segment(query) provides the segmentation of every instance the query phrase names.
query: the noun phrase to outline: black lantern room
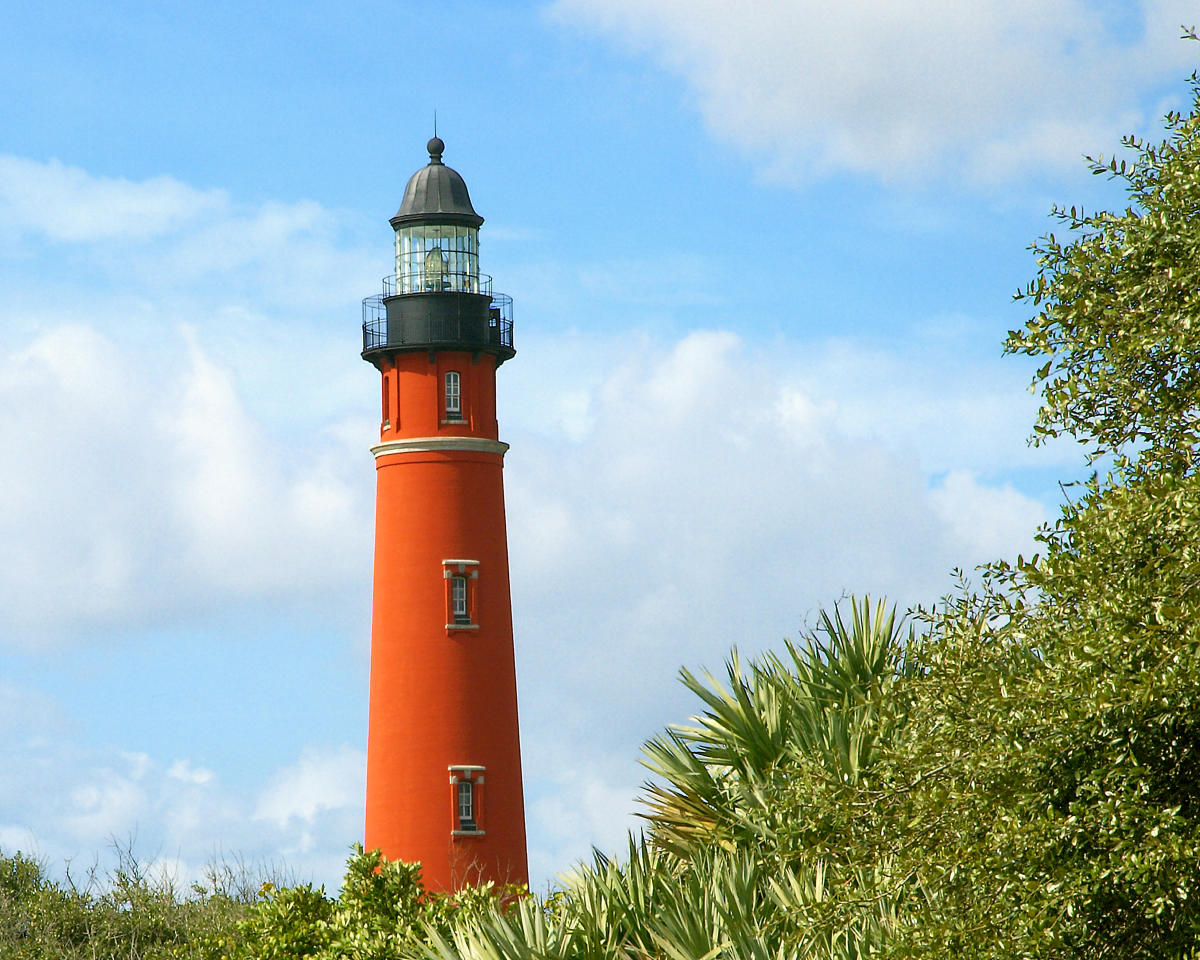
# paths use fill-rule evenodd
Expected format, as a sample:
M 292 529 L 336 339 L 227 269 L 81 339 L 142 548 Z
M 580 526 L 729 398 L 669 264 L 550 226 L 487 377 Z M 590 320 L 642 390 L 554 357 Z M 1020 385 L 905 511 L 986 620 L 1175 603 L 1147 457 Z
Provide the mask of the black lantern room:
M 400 351 L 464 350 L 494 354 L 498 364 L 514 356 L 511 297 L 491 292 L 491 277 L 478 271 L 478 230 L 484 219 L 475 212 L 463 177 L 443 163 L 444 142 L 436 136 L 428 141 L 429 164 L 415 173 L 407 183 L 400 208 L 390 221 L 395 233 L 396 274 L 383 279 L 383 293 L 363 300 L 363 358 L 377 364 L 379 356 Z

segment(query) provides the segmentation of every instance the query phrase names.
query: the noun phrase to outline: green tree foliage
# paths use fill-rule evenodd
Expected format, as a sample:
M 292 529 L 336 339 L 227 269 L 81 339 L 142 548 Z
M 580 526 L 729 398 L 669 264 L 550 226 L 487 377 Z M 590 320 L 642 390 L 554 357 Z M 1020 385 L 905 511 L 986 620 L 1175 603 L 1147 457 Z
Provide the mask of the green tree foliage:
M 1039 268 L 1037 277 L 1016 295 L 1039 311 L 1022 330 L 1009 334 L 1008 350 L 1046 359 L 1037 376 L 1043 399 L 1034 438 L 1044 439 L 1065 433 L 1092 444 L 1094 452 L 1112 452 L 1140 444 L 1143 466 L 1163 460 L 1174 469 L 1189 467 L 1197 438 L 1197 397 L 1200 393 L 1200 133 L 1200 115 L 1194 106 L 1187 116 L 1174 112 L 1165 118 L 1169 137 L 1156 145 L 1131 136 L 1123 141 L 1131 159 L 1092 159 L 1092 172 L 1121 180 L 1130 201 L 1122 213 L 1056 207 L 1052 213 L 1072 235 L 1066 243 L 1052 233 L 1033 246 Z M 1192 77 L 1193 99 L 1199 88 Z
M 68 876 L 65 884 L 49 879 L 41 863 L 19 853 L 9 856 L 0 854 L 0 956 L 6 960 L 78 960 L 110 957 L 131 960 L 199 960 L 221 954 L 237 937 L 236 925 L 255 894 L 239 868 L 219 864 L 210 869 L 206 881 L 183 894 L 169 878 L 152 878 L 127 847 L 118 849 L 118 865 L 104 878 L 90 870 L 81 887 Z
M 365 852 L 358 845 L 348 862 L 340 896 L 334 899 L 308 884 L 285 888 L 264 884 L 260 901 L 252 906 L 238 928 L 240 935 L 221 955 L 242 960 L 379 960 L 416 955 L 430 938 L 449 936 L 452 927 L 478 917 L 503 911 L 505 903 L 526 891 L 513 888 L 500 889 L 489 883 L 465 889 L 452 896 L 428 893 L 421 882 L 419 865 L 383 859 L 377 851 Z
M 849 856 L 855 801 L 867 789 L 884 745 L 904 721 L 903 699 L 895 693 L 903 674 L 903 637 L 895 618 L 880 605 L 851 603 L 848 622 L 838 612 L 824 617 L 801 645 L 788 645 L 785 657 L 770 655 L 743 668 L 735 653 L 723 681 L 682 671 L 683 681 L 705 707 L 690 725 L 675 727 L 646 745 L 646 764 L 660 779 L 646 786 L 648 837 L 631 840 L 627 860 L 619 863 L 600 856 L 545 903 L 526 898 L 505 916 L 491 915 L 456 925 L 451 938 L 435 938 L 427 956 L 442 958 L 662 958 L 832 956 L 858 959 L 882 943 L 896 910 L 896 897 L 881 895 L 876 864 Z
M 82 888 L 68 874 L 64 884 L 48 877 L 41 863 L 21 854 L 0 855 L 0 959 L 5 960 L 77 960 L 103 958 L 131 960 L 375 960 L 416 955 L 431 938 L 449 936 L 454 925 L 497 912 L 525 890 L 482 884 L 449 896 L 427 893 L 421 883 L 419 865 L 387 861 L 358 847 L 349 859 L 340 897 L 332 898 L 310 884 L 253 881 L 252 872 L 237 863 L 210 866 L 204 881 L 183 892 L 168 878 L 152 877 L 127 846 L 119 849 L 117 866 L 104 877 L 91 870 Z
M 1039 313 L 1008 339 L 1008 350 L 1045 358 L 1034 379 L 1044 398 L 1036 436 L 1068 435 L 1113 458 L 1112 472 L 1077 487 L 1054 527 L 1043 532 L 1041 557 L 988 568 L 979 594 L 962 593 L 920 616 L 921 634 L 908 652 L 907 721 L 879 766 L 880 799 L 865 818 L 878 832 L 898 839 L 885 884 L 906 889 L 905 905 L 889 933 L 887 952 L 894 956 L 1195 957 L 1200 933 L 1200 588 L 1200 481 L 1194 469 L 1200 380 L 1197 298 L 1200 243 L 1200 86 L 1193 76 L 1191 113 L 1167 117 L 1168 140 L 1154 146 L 1129 138 L 1132 161 L 1093 164 L 1125 184 L 1130 204 L 1122 214 L 1057 211 L 1073 232 L 1068 243 L 1049 237 L 1036 246 L 1040 274 L 1017 298 L 1033 304 Z M 904 791 L 916 772 L 923 788 Z

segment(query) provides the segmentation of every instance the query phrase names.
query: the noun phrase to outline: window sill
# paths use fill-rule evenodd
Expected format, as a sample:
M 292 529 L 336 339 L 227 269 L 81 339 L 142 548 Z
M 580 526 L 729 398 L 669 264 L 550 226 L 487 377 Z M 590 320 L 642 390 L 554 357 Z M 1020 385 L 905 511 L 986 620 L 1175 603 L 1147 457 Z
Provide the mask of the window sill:
M 448 631 L 471 631 L 480 629 L 479 624 L 470 623 L 468 624 L 446 624 L 444 628 Z
M 457 419 L 444 419 L 440 420 L 440 425 L 453 425 L 466 426 L 468 421 L 464 418 Z
M 451 836 L 474 837 L 481 837 L 486 835 L 485 830 L 456 830 L 451 830 Z

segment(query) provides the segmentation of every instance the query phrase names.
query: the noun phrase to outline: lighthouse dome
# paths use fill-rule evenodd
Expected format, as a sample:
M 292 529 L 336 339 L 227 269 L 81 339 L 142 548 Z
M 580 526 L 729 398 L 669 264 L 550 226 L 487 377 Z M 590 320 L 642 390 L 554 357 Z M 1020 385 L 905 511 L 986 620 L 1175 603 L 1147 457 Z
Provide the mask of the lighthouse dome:
M 478 227 L 484 221 L 473 208 L 465 182 L 459 173 L 442 162 L 444 142 L 435 135 L 427 144 L 430 156 L 429 164 L 412 175 L 407 184 L 400 208 L 390 221 L 393 227 L 421 221 L 433 223 L 460 224 Z

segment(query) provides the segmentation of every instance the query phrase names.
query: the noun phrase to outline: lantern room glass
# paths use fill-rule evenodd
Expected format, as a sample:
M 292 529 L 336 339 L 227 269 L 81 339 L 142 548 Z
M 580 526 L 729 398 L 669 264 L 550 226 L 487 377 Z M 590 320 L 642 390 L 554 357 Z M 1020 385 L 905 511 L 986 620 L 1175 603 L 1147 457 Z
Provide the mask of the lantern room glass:
M 414 224 L 396 229 L 396 292 L 401 294 L 452 291 L 472 293 L 479 293 L 478 244 L 478 229 L 470 226 L 437 224 Z

